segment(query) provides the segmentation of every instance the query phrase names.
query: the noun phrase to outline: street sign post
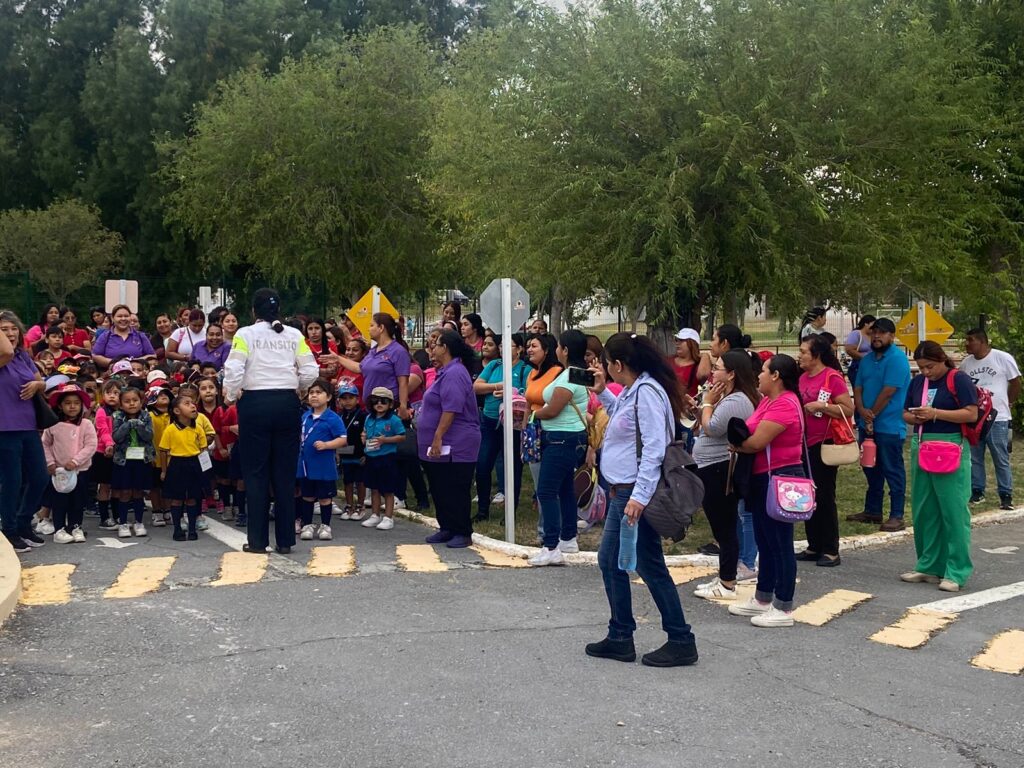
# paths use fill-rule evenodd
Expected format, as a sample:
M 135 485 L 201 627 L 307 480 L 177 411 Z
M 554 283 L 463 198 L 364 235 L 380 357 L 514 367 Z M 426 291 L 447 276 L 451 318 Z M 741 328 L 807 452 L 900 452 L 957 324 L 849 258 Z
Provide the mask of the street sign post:
M 899 321 L 896 325 L 896 336 L 898 341 L 910 351 L 914 350 L 919 343 L 926 340 L 934 341 L 940 344 L 945 343 L 953 333 L 954 327 L 947 321 L 927 302 L 919 301 L 916 307 L 911 308 Z
M 139 289 L 138 281 L 130 280 L 106 280 L 104 300 L 106 312 L 110 312 L 115 305 L 122 304 L 128 306 L 132 313 L 138 313 Z
M 379 287 L 374 284 L 348 311 L 348 316 L 366 339 L 369 339 L 369 326 L 373 315 L 382 312 L 387 313 L 397 320 L 400 315 L 388 298 L 384 295 Z
M 510 543 L 515 543 L 515 500 L 513 451 L 514 447 L 512 400 L 512 334 L 526 322 L 529 316 L 529 294 L 516 280 L 509 278 L 494 279 L 480 296 L 480 314 L 485 326 L 500 330 L 502 341 L 502 406 L 504 414 L 503 437 L 504 457 L 505 519 L 505 539 Z

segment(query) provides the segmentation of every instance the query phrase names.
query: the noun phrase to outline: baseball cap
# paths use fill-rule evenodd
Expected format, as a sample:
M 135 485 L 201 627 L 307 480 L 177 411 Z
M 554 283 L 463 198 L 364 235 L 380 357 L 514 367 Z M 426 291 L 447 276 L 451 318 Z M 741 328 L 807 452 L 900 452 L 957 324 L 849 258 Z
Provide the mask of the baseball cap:
M 372 391 L 370 396 L 394 401 L 394 395 L 392 391 L 386 387 L 375 387 Z
M 893 321 L 888 318 L 883 317 L 875 320 L 871 327 L 873 330 L 877 330 L 883 332 L 892 333 L 896 333 L 896 327 Z
M 691 340 L 695 342 L 699 345 L 700 343 L 700 337 L 696 330 L 689 328 L 681 328 L 675 335 L 675 339 L 680 340 Z
M 337 394 L 339 397 L 347 395 L 357 396 L 358 398 L 359 392 L 358 388 L 352 381 L 344 380 L 337 386 Z
M 122 373 L 131 373 L 132 369 L 131 362 L 125 358 L 112 364 L 109 374 L 114 375 Z
M 167 382 L 167 374 L 160 370 L 153 370 L 148 373 L 146 378 L 147 384 L 154 384 L 158 382 Z

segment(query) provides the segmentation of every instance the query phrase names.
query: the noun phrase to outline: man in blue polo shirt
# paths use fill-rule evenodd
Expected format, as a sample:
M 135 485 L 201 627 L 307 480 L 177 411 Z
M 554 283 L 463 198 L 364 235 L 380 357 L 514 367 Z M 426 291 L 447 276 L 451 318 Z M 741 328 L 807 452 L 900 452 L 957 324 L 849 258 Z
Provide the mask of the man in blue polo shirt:
M 868 484 L 863 513 L 846 516 L 850 521 L 880 524 L 881 531 L 898 531 L 904 528 L 904 512 L 906 489 L 906 478 L 903 453 L 906 429 L 902 416 L 906 394 L 911 380 L 909 363 L 903 351 L 894 345 L 896 327 L 891 319 L 879 317 L 870 328 L 872 354 L 866 355 L 861 360 L 854 388 L 854 397 L 861 444 L 867 436 L 873 438 L 878 450 L 875 467 L 863 468 Z M 888 482 L 890 497 L 890 517 L 882 523 L 884 486 Z

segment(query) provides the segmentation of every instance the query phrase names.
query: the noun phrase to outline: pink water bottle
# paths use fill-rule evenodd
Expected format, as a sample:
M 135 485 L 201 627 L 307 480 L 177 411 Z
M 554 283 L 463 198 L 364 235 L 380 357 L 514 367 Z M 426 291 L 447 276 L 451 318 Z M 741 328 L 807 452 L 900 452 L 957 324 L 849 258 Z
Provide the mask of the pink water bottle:
M 866 437 L 861 446 L 860 462 L 861 466 L 867 468 L 872 468 L 876 466 L 877 454 L 877 447 L 875 441 L 870 437 Z

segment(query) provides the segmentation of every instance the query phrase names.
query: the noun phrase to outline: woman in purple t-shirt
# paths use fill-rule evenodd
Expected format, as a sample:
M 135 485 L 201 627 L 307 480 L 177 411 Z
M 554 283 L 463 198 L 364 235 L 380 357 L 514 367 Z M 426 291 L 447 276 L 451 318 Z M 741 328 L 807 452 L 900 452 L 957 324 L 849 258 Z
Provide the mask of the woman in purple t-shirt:
M 4 535 L 18 553 L 45 542 L 31 530 L 31 519 L 40 504 L 48 479 L 45 459 L 36 420 L 33 398 L 42 392 L 45 386 L 31 357 L 24 349 L 24 328 L 16 314 L 3 309 L 0 313 L 0 488 L 0 525 Z
M 411 359 L 407 349 L 398 343 L 399 333 L 397 322 L 388 313 L 377 313 L 372 317 L 369 329 L 371 339 L 377 343 L 360 362 L 329 353 L 320 355 L 321 364 L 338 365 L 353 373 L 363 375 L 363 394 L 368 393 L 377 387 L 386 387 L 397 397 L 399 419 L 409 420 L 409 379 Z
M 130 327 L 132 313 L 130 308 L 123 304 L 114 306 L 111 315 L 113 324 L 110 330 L 98 337 L 92 348 L 92 358 L 100 369 L 105 370 L 114 362 L 121 359 L 138 359 L 154 356 L 154 351 L 149 339 L 144 334 Z
M 458 333 L 447 329 L 440 335 L 431 352 L 432 358 L 439 367 L 434 383 L 425 393 L 417 422 L 417 440 L 419 456 L 427 473 L 440 530 L 425 540 L 429 543 L 445 543 L 452 548 L 468 547 L 471 543 L 472 528 L 470 491 L 478 458 L 481 436 L 477 404 L 469 369 L 475 359 L 475 354 Z

